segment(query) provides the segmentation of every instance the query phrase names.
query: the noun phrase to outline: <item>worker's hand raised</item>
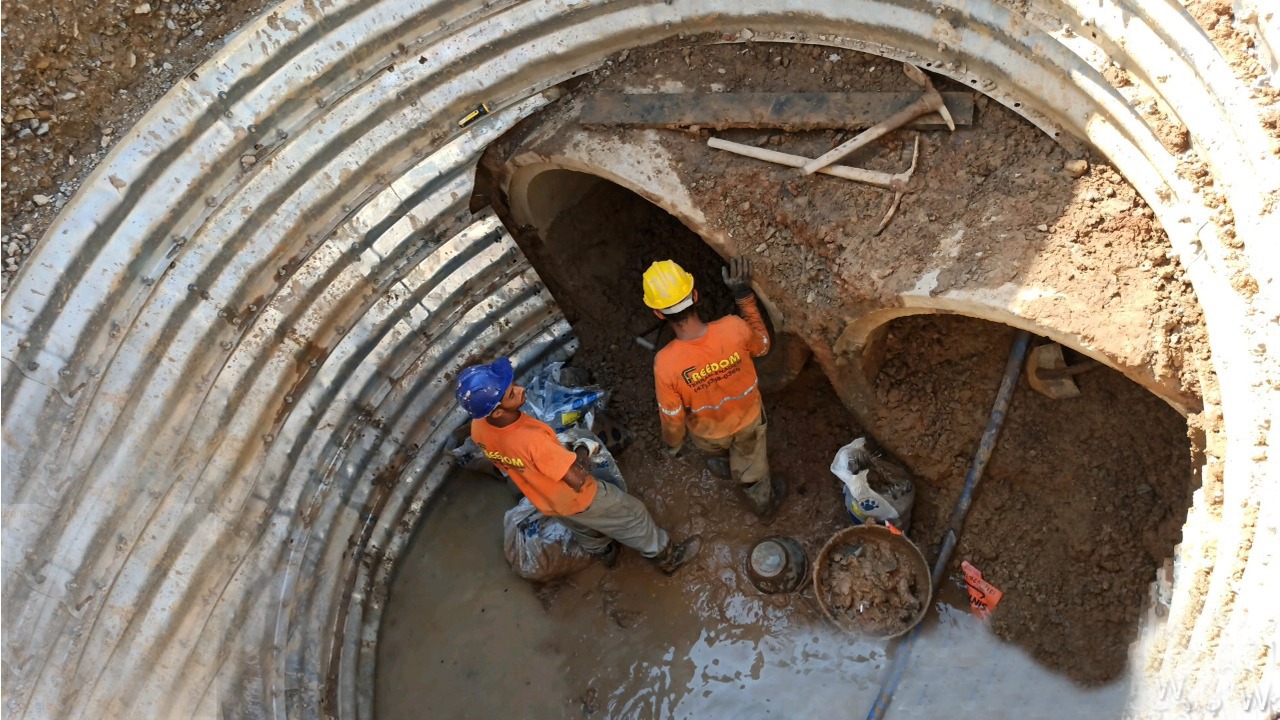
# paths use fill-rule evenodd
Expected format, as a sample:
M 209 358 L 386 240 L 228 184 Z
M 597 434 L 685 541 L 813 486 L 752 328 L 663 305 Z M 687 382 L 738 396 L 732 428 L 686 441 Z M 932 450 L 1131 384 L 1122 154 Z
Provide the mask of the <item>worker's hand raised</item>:
M 743 298 L 752 293 L 750 283 L 751 279 L 749 259 L 742 257 L 737 257 L 731 259 L 727 267 L 722 268 L 722 276 L 725 283 L 733 293 L 735 299 Z

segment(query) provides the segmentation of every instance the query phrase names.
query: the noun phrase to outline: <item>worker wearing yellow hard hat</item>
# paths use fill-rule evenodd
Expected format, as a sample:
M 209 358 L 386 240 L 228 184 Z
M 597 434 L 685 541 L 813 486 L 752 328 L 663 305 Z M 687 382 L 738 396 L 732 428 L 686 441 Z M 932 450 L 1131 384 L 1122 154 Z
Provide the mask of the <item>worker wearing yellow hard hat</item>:
M 670 455 L 679 455 L 686 433 L 696 447 L 709 456 L 707 464 L 714 474 L 734 479 L 742 488 L 753 510 L 766 524 L 772 521 L 787 492 L 783 478 L 771 476 L 768 464 L 766 438 L 767 423 L 758 388 L 758 379 L 752 358 L 767 354 L 771 342 L 750 284 L 750 266 L 746 258 L 734 258 L 721 274 L 732 292 L 742 317 L 731 315 L 708 323 L 699 315 L 694 277 L 671 259 L 653 263 L 643 275 L 644 303 L 672 326 L 677 338 L 658 351 L 653 365 L 663 440 Z

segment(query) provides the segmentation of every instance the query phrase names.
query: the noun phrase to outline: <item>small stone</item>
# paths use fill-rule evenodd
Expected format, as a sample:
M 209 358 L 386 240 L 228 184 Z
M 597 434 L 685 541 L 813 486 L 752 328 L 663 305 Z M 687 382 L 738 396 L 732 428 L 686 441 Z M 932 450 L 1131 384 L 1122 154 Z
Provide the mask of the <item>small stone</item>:
M 37 194 L 32 196 L 31 201 L 37 206 L 42 207 L 46 205 L 51 202 L 51 198 L 45 195 L 41 194 Z
M 767 251 L 768 247 L 766 243 L 760 243 L 756 248 L 756 253 L 763 253 Z
M 1083 159 L 1072 159 L 1064 163 L 1064 169 L 1071 177 L 1076 178 L 1082 177 L 1087 171 L 1089 167 L 1088 162 Z
M 1049 228 L 1047 224 L 1041 224 L 1037 225 L 1036 229 L 1041 232 L 1046 232 L 1050 229 Z
M 150 13 L 152 9 L 150 3 L 144 3 L 134 7 L 133 10 L 134 14 L 141 15 Z
M 717 68 L 717 73 L 723 75 L 727 73 L 726 69 L 722 68 Z
M 246 168 L 251 167 L 256 164 L 257 158 L 251 154 L 241 156 L 240 160 L 241 164 Z
M 754 37 L 754 33 L 749 29 L 744 28 L 739 34 L 741 39 L 745 41 L 749 41 Z
M 751 208 L 751 204 L 749 201 L 745 201 L 740 204 L 739 209 L 742 212 L 748 212 Z

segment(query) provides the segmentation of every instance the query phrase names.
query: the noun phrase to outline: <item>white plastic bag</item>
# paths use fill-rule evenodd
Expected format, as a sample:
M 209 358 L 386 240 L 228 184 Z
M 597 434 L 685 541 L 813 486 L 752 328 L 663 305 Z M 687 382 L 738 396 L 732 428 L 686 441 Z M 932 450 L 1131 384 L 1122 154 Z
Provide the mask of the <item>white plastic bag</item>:
M 904 532 L 909 528 L 911 511 L 914 501 L 915 487 L 910 475 L 903 469 L 886 460 L 873 457 L 864 438 L 859 438 L 840 449 L 829 468 L 844 484 L 845 505 L 855 524 L 863 524 L 870 518 L 880 523 L 889 522 Z
M 538 582 L 545 582 L 576 573 L 588 566 L 593 559 L 576 542 L 568 528 L 556 521 L 543 515 L 526 499 L 522 499 L 519 503 L 504 514 L 504 552 L 510 566 L 519 577 Z

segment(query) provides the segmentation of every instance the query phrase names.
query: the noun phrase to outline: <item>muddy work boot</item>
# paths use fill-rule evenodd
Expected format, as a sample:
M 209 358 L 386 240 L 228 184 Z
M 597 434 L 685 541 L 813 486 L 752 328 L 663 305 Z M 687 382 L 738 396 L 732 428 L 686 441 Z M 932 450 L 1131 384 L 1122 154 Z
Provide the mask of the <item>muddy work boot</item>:
M 651 559 L 654 564 L 667 576 L 671 576 L 682 566 L 698 554 L 701 544 L 701 535 L 694 535 L 678 543 L 669 543 L 665 549 Z
M 609 569 L 614 569 L 618 563 L 620 555 L 619 543 L 615 541 L 611 541 L 603 551 L 588 554 L 598 559 Z
M 731 475 L 730 465 L 727 459 L 722 457 L 708 457 L 706 460 L 706 466 L 713 476 L 725 479 L 729 479 Z
M 742 486 L 753 511 L 765 526 L 772 524 L 788 493 L 788 484 L 784 476 L 774 475 L 768 480 Z

